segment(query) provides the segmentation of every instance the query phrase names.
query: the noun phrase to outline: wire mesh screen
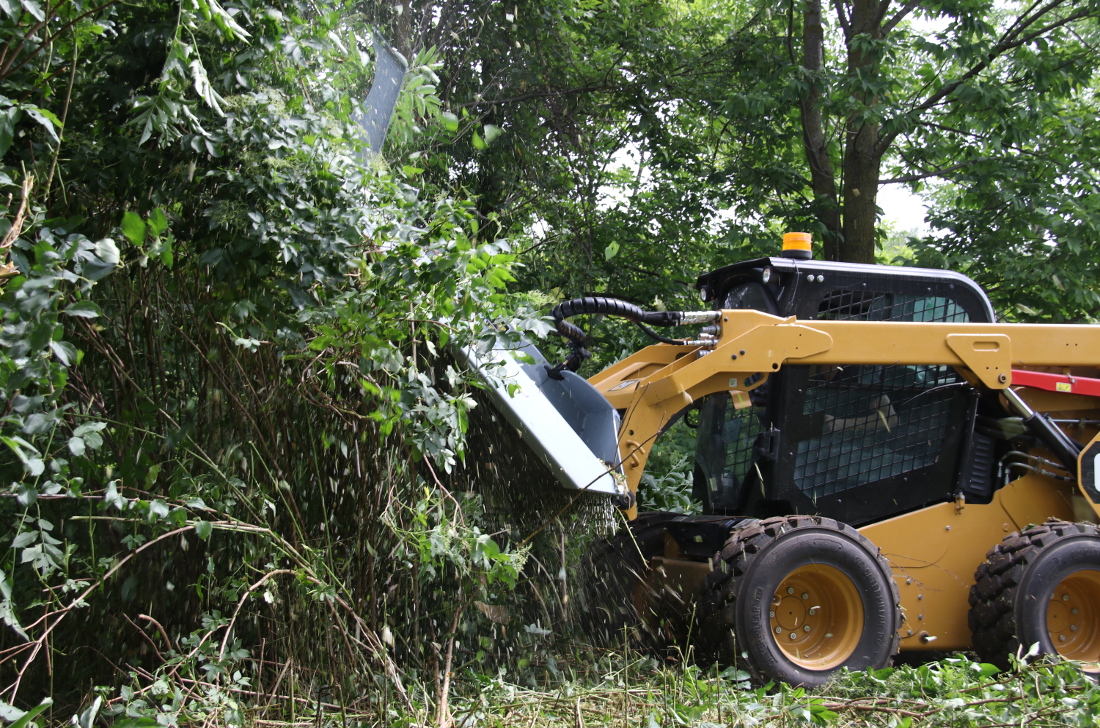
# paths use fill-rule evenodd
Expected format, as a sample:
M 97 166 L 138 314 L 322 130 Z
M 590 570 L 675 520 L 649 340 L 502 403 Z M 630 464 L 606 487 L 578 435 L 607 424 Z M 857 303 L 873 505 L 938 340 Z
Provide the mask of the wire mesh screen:
M 935 322 L 968 322 L 969 318 L 964 310 L 953 300 L 940 296 L 925 296 L 846 290 L 838 290 L 825 295 L 819 307 L 818 319 L 837 320 L 894 321 Z
M 704 475 L 709 503 L 714 507 L 736 507 L 743 483 L 752 466 L 754 442 L 763 430 L 761 423 L 764 408 L 752 404 L 748 395 L 741 393 L 732 395 L 724 393 L 708 397 L 701 408 L 696 455 L 696 463 Z
M 711 509 L 738 508 L 746 478 L 753 466 L 754 446 L 762 430 L 769 383 L 765 383 L 752 393 L 741 392 L 719 393 L 706 397 L 701 405 L 696 450 L 697 472 L 703 475 L 706 494 L 699 493 L 700 483 L 696 483 L 696 496 L 704 498 Z M 721 306 L 727 309 L 751 309 L 776 314 L 775 306 L 761 283 L 745 280 L 730 288 Z M 746 383 L 747 387 L 759 380 L 760 375 L 755 375 Z
M 798 488 L 810 498 L 819 498 L 934 464 L 948 431 L 953 398 L 961 379 L 950 366 L 811 366 L 803 406 L 802 438 L 797 444 L 794 479 Z M 946 297 L 837 290 L 824 297 L 819 310 L 819 319 L 883 321 L 968 322 L 966 311 Z

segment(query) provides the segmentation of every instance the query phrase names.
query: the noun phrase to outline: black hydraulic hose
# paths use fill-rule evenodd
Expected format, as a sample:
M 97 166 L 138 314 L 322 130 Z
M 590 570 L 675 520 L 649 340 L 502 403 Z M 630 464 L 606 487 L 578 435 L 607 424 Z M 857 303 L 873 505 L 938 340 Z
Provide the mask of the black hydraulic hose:
M 684 313 L 676 311 L 653 312 L 645 311 L 638 306 L 623 300 L 605 297 L 583 297 L 565 301 L 554 307 L 551 312 L 556 331 L 571 342 L 572 353 L 565 361 L 553 368 L 548 367 L 549 376 L 560 379 L 562 369 L 576 371 L 589 354 L 584 348 L 587 338 L 583 329 L 565 319 L 579 315 L 605 315 L 623 318 L 640 326 L 646 334 L 664 343 L 679 344 L 683 342 L 659 336 L 645 325 L 664 327 L 679 325 L 684 320 Z
M 564 320 L 574 316 L 600 314 L 623 318 L 634 323 L 662 327 L 676 326 L 683 321 L 683 313 L 678 311 L 646 312 L 637 305 L 618 299 L 603 297 L 584 297 L 569 300 L 558 304 L 551 312 L 557 331 L 576 344 L 583 345 L 587 339 L 582 329 Z
M 570 322 L 555 318 L 555 323 L 557 332 L 578 346 L 582 346 L 586 341 L 586 334 L 581 328 Z
M 1076 473 L 1078 456 L 1084 446 L 1067 435 L 1044 415 L 1033 411 L 1012 389 L 1006 389 L 1001 393 L 1009 403 L 1022 418 L 1023 425 L 1051 451 L 1063 464 L 1068 472 Z
M 1055 454 L 1069 472 L 1076 473 L 1077 458 L 1083 446 L 1068 436 L 1042 414 L 1036 413 L 1029 417 L 1025 417 L 1023 421 L 1024 425 Z
M 636 325 L 649 337 L 662 343 L 677 345 L 683 345 L 686 341 L 673 339 L 662 336 L 640 322 L 636 322 Z

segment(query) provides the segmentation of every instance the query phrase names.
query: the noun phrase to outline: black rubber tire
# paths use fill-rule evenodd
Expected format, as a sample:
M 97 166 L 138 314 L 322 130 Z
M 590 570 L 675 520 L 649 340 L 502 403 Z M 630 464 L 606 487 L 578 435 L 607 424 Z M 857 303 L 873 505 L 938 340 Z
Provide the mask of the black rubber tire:
M 1035 643 L 1043 655 L 1057 655 L 1060 651 L 1048 631 L 1047 617 L 1049 604 L 1056 588 L 1068 577 L 1085 572 L 1096 572 L 1100 577 L 1100 530 L 1091 524 L 1053 520 L 1010 534 L 988 552 L 986 561 L 978 567 L 969 597 L 970 611 L 968 617 L 975 651 L 981 659 L 1005 669 L 1010 667 L 1010 655 L 1026 654 Z M 1100 626 L 1094 618 L 1091 624 L 1082 625 L 1094 635 L 1100 634 Z M 1086 671 L 1095 674 L 1100 672 L 1094 665 Z
M 722 663 L 746 669 L 758 685 L 774 681 L 809 687 L 825 684 L 841 669 L 859 670 L 886 667 L 899 649 L 898 629 L 902 620 L 899 594 L 888 563 L 870 541 L 850 526 L 825 517 L 787 516 L 751 522 L 733 532 L 715 559 L 715 569 L 704 582 L 704 638 Z M 835 581 L 861 600 L 862 616 L 854 612 L 852 622 L 859 622 L 859 635 L 846 637 L 855 642 L 850 655 L 837 654 L 841 663 L 827 669 L 815 669 L 796 663 L 781 648 L 770 624 L 776 609 L 772 601 L 781 583 L 805 569 L 828 569 Z
M 589 549 L 583 561 L 580 578 L 582 603 L 579 610 L 584 629 L 595 644 L 610 647 L 624 646 L 624 637 L 631 648 L 659 652 L 671 645 L 671 639 L 661 628 L 660 619 L 653 614 L 639 614 L 635 604 L 635 590 L 645 584 L 649 569 L 648 561 L 664 553 L 665 524 L 680 514 L 669 512 L 651 511 L 639 513 L 637 518 L 611 538 L 598 538 Z

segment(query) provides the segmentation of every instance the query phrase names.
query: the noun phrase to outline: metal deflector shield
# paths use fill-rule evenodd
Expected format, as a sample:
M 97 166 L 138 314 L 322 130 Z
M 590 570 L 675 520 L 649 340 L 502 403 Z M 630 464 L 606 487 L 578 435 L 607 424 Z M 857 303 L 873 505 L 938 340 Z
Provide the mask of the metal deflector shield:
M 564 378 L 556 381 L 545 374 L 546 360 L 534 345 L 528 343 L 517 350 L 494 350 L 480 354 L 471 348 L 459 349 L 459 356 L 486 382 L 488 391 L 497 409 L 511 425 L 517 428 L 523 441 L 537 454 L 563 487 L 614 496 L 626 493 L 617 444 L 619 416 L 602 395 L 584 379 L 572 372 L 563 372 Z M 534 364 L 523 364 L 515 359 L 517 353 L 533 358 Z M 515 385 L 515 392 L 509 393 L 509 384 Z
M 353 115 L 353 119 L 365 130 L 371 153 L 381 153 L 388 128 L 393 116 L 407 70 L 407 62 L 383 40 L 375 34 L 374 45 L 376 62 L 374 79 L 368 96 L 359 108 Z

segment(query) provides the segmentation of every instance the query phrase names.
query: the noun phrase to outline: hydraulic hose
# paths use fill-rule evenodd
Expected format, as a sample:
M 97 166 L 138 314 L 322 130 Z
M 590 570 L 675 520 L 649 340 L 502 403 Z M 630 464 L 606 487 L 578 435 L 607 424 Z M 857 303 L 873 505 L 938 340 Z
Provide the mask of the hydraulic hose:
M 1058 460 L 1062 462 L 1066 470 L 1071 473 L 1077 473 L 1077 458 L 1083 447 L 1080 443 L 1071 438 L 1055 425 L 1044 415 L 1033 411 L 1012 389 L 1006 389 L 1001 393 L 1013 408 L 1022 418 L 1023 425 L 1051 451 L 1057 456 Z
M 586 334 L 579 327 L 565 320 L 574 316 L 599 314 L 623 318 L 634 323 L 663 327 L 679 325 L 684 317 L 684 313 L 676 311 L 654 312 L 644 311 L 637 305 L 618 299 L 602 297 L 584 297 L 565 301 L 557 305 L 551 312 L 558 333 L 578 345 L 583 345 L 586 341 Z
M 645 311 L 636 305 L 620 299 L 593 296 L 567 300 L 555 306 L 551 313 L 557 332 L 570 341 L 573 352 L 564 362 L 549 370 L 551 377 L 559 378 L 563 369 L 575 371 L 589 355 L 584 348 L 587 338 L 584 330 L 565 319 L 579 315 L 606 315 L 625 319 L 638 325 L 646 334 L 659 341 L 672 344 L 682 344 L 687 342 L 666 338 L 651 330 L 647 326 L 668 327 L 684 324 L 704 323 L 717 320 L 718 312 Z

